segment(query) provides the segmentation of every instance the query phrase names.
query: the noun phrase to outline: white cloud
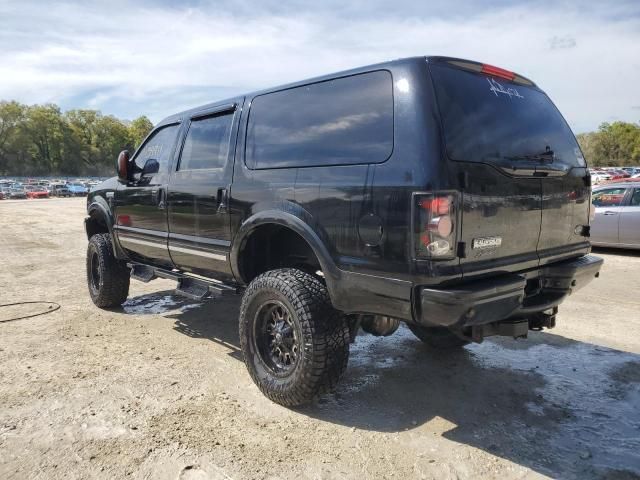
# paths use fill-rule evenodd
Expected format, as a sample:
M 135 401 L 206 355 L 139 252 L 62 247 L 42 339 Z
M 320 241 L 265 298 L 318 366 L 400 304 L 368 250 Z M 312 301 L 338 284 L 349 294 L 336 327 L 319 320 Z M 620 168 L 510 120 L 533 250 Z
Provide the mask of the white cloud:
M 116 0 L 104 5 L 44 3 L 0 4 L 0 97 L 31 103 L 50 101 L 69 107 L 101 108 L 104 112 L 129 117 L 144 112 L 157 121 L 166 114 L 225 96 L 393 58 L 426 54 L 451 55 L 483 61 L 510 69 L 533 79 L 551 96 L 576 131 L 594 129 L 601 121 L 613 118 L 638 122 L 637 106 L 640 102 L 640 20 L 633 4 L 603 4 L 587 9 L 569 4 L 528 4 L 511 7 L 504 2 L 475 9 L 469 4 L 455 12 L 445 1 L 433 8 L 422 2 L 407 2 L 390 13 L 374 2 L 357 2 L 341 9 L 339 3 L 309 10 L 297 3 L 279 2 L 277 9 L 268 3 L 225 3 L 197 3 L 181 8 L 147 4 L 140 6 Z M 434 10 L 439 16 L 427 16 Z

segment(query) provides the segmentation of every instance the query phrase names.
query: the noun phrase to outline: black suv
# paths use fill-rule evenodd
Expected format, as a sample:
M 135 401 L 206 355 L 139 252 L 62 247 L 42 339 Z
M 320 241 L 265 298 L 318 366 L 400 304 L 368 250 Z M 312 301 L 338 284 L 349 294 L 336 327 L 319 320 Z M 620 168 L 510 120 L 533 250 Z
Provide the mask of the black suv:
M 86 229 L 88 238 L 87 273 L 90 296 L 97 307 L 116 307 L 127 299 L 130 277 L 145 281 L 158 277 L 176 279 L 178 292 L 197 299 L 213 294 L 243 293 L 238 325 L 245 362 L 255 383 L 270 400 L 289 406 L 303 404 L 335 386 L 347 365 L 349 345 L 360 328 L 377 335 L 393 334 L 402 320 L 420 340 L 434 347 L 458 347 L 490 335 L 526 336 L 528 331 L 554 327 L 558 305 L 571 293 L 599 275 L 602 259 L 589 255 L 590 177 L 582 154 L 568 125 L 546 94 L 527 78 L 490 65 L 454 58 L 418 57 L 384 63 L 244 95 L 172 115 L 159 123 L 131 158 L 125 150 L 117 160 L 118 177 L 105 181 L 89 193 Z

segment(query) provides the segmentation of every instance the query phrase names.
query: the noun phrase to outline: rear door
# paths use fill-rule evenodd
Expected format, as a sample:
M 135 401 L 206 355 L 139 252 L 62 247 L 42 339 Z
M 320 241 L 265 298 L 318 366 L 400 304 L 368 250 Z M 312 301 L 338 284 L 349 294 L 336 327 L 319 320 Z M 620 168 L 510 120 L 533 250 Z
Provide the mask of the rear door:
M 235 104 L 228 104 L 201 112 L 190 118 L 176 171 L 172 175 L 168 191 L 169 251 L 175 265 L 183 270 L 206 275 L 215 274 L 223 279 L 231 276 L 228 258 L 230 247 L 230 228 L 228 203 L 235 151 L 235 138 L 238 122 Z
M 632 191 L 629 197 L 629 201 L 627 205 L 622 207 L 620 212 L 619 229 L 619 241 L 621 245 L 640 247 L 640 188 L 636 187 Z
M 624 187 L 613 187 L 600 189 L 594 192 L 592 198 L 592 203 L 595 209 L 595 214 L 594 219 L 591 224 L 591 240 L 595 243 L 614 244 L 618 244 L 620 240 L 619 236 L 620 216 L 625 207 L 623 207 L 625 196 L 627 189 Z
M 588 225 L 589 195 L 586 166 L 574 137 L 561 115 L 546 95 L 529 80 L 504 70 L 471 62 L 446 60 L 431 63 L 430 68 L 444 132 L 446 153 L 450 163 L 453 181 L 458 181 L 462 189 L 461 228 L 458 238 L 463 242 L 464 252 L 460 262 L 464 276 L 470 276 L 489 272 L 514 271 L 537 266 L 550 248 L 555 259 L 558 253 L 576 255 L 576 250 L 589 247 L 577 226 Z

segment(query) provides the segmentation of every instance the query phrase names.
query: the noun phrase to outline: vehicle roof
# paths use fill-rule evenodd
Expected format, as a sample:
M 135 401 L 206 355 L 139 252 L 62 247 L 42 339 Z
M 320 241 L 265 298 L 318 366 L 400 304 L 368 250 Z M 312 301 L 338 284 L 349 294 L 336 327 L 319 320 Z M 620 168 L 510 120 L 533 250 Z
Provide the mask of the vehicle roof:
M 636 181 L 618 182 L 613 182 L 599 185 L 593 189 L 598 190 L 605 188 L 640 188 L 640 180 Z
M 396 67 L 418 62 L 437 63 L 454 60 L 463 62 L 482 63 L 477 61 L 453 57 L 437 56 L 417 56 L 403 58 L 375 64 L 368 65 L 315 77 L 305 79 L 286 84 L 276 86 L 247 93 L 202 105 L 168 116 L 156 125 L 154 129 L 160 126 L 177 122 L 184 118 L 215 107 L 238 103 L 244 97 L 253 97 L 258 95 L 291 88 L 308 84 L 329 80 L 340 77 L 348 76 L 375 70 L 390 69 Z M 533 87 L 536 87 L 535 83 L 531 82 Z M 526 78 L 521 75 L 517 74 L 521 77 Z

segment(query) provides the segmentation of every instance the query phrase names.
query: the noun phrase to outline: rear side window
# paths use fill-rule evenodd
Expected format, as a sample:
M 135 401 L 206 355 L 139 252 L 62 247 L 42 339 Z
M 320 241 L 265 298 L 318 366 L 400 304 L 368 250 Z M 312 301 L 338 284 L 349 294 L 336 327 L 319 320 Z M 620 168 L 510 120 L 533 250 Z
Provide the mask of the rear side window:
M 512 83 L 485 75 L 469 72 L 455 68 L 434 64 L 430 66 L 443 126 L 448 157 L 453 160 L 492 163 L 513 160 L 521 160 L 523 156 L 537 155 L 546 151 L 547 145 L 554 153 L 554 163 L 570 166 L 584 166 L 585 162 L 575 139 L 564 119 L 545 93 L 536 88 Z
M 246 164 L 251 168 L 271 168 L 380 163 L 388 159 L 393 150 L 393 111 L 392 78 L 388 71 L 377 71 L 303 86 L 259 96 L 253 100 L 250 111 L 246 144 Z
M 194 119 L 191 123 L 184 144 L 180 161 L 179 170 L 215 169 L 224 167 L 228 157 L 233 113 L 198 119 Z
M 179 125 L 171 125 L 162 128 L 153 133 L 145 143 L 142 148 L 136 156 L 134 160 L 137 172 L 141 172 L 147 162 L 152 159 L 159 163 L 158 172 L 163 173 L 167 171 L 170 160 L 173 153 Z
M 613 188 L 596 191 L 592 195 L 592 202 L 594 206 L 599 207 L 616 207 L 621 205 L 623 201 L 626 192 L 626 188 Z

